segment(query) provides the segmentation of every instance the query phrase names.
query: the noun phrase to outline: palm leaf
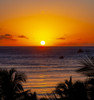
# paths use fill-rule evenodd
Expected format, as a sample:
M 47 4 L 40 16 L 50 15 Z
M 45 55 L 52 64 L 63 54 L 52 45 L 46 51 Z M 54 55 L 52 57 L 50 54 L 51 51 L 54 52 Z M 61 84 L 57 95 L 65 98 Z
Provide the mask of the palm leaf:
M 92 56 L 87 56 L 83 58 L 82 58 L 80 62 L 80 64 L 83 66 L 81 68 L 76 71 L 79 72 L 86 75 L 86 76 L 90 77 L 94 77 L 94 57 Z

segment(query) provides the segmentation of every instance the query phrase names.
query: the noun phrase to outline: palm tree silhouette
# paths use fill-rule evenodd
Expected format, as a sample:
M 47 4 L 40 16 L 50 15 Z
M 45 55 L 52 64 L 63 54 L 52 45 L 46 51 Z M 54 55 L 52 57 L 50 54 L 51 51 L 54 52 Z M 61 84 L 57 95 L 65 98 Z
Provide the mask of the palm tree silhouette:
M 20 93 L 24 91 L 22 84 L 22 82 L 26 82 L 26 78 L 25 74 L 22 73 L 17 71 L 16 70 L 12 68 L 13 69 L 8 70 L 2 69 L 0 69 L 0 99 L 5 100 L 14 100 L 16 96 L 16 94 Z
M 83 66 L 81 68 L 76 71 L 79 72 L 86 75 L 86 76 L 90 77 L 94 77 L 94 56 L 87 56 L 83 58 L 82 59 L 80 62 L 80 64 Z
M 94 100 L 94 78 L 90 78 L 85 82 L 87 85 L 87 89 L 88 95 L 90 99 L 90 100 Z
M 37 96 L 35 91 L 33 94 L 30 90 L 28 90 L 21 93 L 18 93 L 15 98 L 17 99 L 15 100 L 37 100 Z
M 67 80 L 65 80 L 65 83 L 61 83 L 57 85 L 59 86 L 57 86 L 55 91 L 60 97 L 61 98 L 65 100 L 72 100 L 72 95 L 73 87 L 72 78 L 71 76 L 69 81 Z
M 88 94 L 90 98 L 90 100 L 94 100 L 94 56 L 87 56 L 80 61 L 80 62 L 83 66 L 79 69 L 76 71 L 79 72 L 87 76 L 88 76 L 88 80 L 86 82 L 87 86 Z
M 85 84 L 83 82 L 77 81 L 74 83 L 72 82 L 72 78 L 71 76 L 69 81 L 67 80 L 66 79 L 65 83 L 61 83 L 57 86 L 55 91 L 57 95 L 58 94 L 60 97 L 60 99 L 65 100 L 88 100 L 87 92 Z
M 86 85 L 84 82 L 76 81 L 73 85 L 73 95 L 72 93 L 73 97 L 73 100 L 88 100 L 87 90 Z

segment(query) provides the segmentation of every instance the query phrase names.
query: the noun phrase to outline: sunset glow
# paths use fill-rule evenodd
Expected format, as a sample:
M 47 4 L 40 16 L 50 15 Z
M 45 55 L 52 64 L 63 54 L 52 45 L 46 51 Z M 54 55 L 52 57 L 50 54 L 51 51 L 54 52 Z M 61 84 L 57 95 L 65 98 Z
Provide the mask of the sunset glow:
M 94 5 L 93 7 L 94 1 L 92 0 L 76 0 L 78 1 L 70 0 L 58 0 L 58 2 L 53 0 L 23 0 L 23 2 L 14 0 L 8 0 L 8 3 L 7 0 L 1 0 L 0 3 L 0 46 L 41 46 L 40 41 L 44 39 L 46 42 L 47 40 L 46 46 L 93 46 L 94 44 L 94 12 L 93 14 Z
M 94 90 L 94 84 L 92 84 L 92 80 L 94 80 L 94 68 L 93 70 L 94 64 L 94 0 L 0 0 L 0 70 L 0 100 L 56 100 L 93 100 L 94 96 L 93 94 Z

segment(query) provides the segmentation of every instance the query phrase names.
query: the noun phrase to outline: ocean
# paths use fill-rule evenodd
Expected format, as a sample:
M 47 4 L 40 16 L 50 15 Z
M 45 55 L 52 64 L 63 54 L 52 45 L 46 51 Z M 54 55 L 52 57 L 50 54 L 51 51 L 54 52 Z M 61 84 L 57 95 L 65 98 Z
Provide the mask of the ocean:
M 80 63 L 81 58 L 86 56 L 89 55 L 94 55 L 94 47 L 0 47 L 0 68 L 1 68 L 7 69 L 14 68 L 17 70 L 25 73 L 27 77 L 27 82 L 23 84 L 25 90 L 29 89 L 33 92 L 37 92 L 38 96 L 41 96 L 47 93 L 49 93 L 54 90 L 57 84 L 63 82 L 67 79 L 69 80 L 70 76 L 72 76 L 73 81 L 79 80 L 83 80 L 82 81 L 86 79 L 86 76 L 85 76 L 81 74 L 76 72 L 76 70 L 80 68 L 82 66 Z M 81 53 L 77 53 L 77 52 L 80 48 L 81 49 L 86 52 Z M 60 59 L 61 56 L 65 57 L 62 59 Z

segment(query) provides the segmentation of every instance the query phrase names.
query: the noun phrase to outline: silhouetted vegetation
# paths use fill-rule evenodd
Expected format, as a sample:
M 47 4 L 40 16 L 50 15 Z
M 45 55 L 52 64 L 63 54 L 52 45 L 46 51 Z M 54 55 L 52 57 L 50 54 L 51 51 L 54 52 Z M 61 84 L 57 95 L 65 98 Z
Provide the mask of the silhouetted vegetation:
M 94 56 L 87 56 L 83 58 L 82 59 L 80 62 L 82 65 L 82 67 L 78 70 L 76 71 L 79 72 L 86 75 L 86 76 L 91 77 L 93 78 L 94 76 Z
M 80 64 L 83 66 L 78 70 L 76 71 L 79 72 L 87 76 L 88 77 L 86 81 L 85 82 L 77 81 L 74 83 L 72 82 L 72 78 L 71 76 L 69 81 L 67 80 L 64 81 L 66 82 L 58 84 L 55 90 L 52 94 L 54 93 L 54 96 L 51 97 L 50 100 L 94 100 L 94 57 L 90 56 L 88 56 L 84 58 L 80 61 Z M 47 98 L 43 99 L 45 100 L 45 99 L 47 100 Z
M 74 82 L 73 83 L 72 78 L 71 76 L 69 80 L 65 80 L 64 83 L 59 83 L 56 87 L 54 91 L 53 90 L 51 94 L 47 94 L 43 96 L 44 97 L 39 99 L 42 100 L 94 100 L 94 57 L 88 56 L 87 57 L 82 59 L 81 61 L 82 67 L 76 71 L 79 72 L 87 76 L 88 76 L 87 80 L 83 82 L 79 81 Z M 0 100 L 38 100 L 37 97 L 37 96 L 35 92 L 33 93 L 29 90 L 25 91 L 22 84 L 24 82 L 26 82 L 26 78 L 25 74 L 17 71 L 18 70 L 12 69 L 8 70 L 2 69 L 0 69 Z
M 66 79 L 64 83 L 57 84 L 59 85 L 56 87 L 55 93 L 58 94 L 59 98 L 59 99 L 66 100 L 88 100 L 88 97 L 85 84 L 82 82 L 78 81 L 74 83 L 72 82 L 72 78 L 71 76 L 69 81 L 67 80 Z
M 7 70 L 3 69 L 0 69 L 0 100 L 31 100 L 28 98 L 32 98 L 31 99 L 35 100 L 36 96 L 35 92 L 34 94 L 27 92 L 29 91 L 24 91 L 24 89 L 22 85 L 23 82 L 26 82 L 26 78 L 25 74 L 22 73 L 17 71 L 14 69 Z M 25 99 L 26 98 L 28 99 Z
M 88 91 L 88 95 L 90 99 L 90 100 L 94 100 L 94 56 L 87 56 L 80 61 L 83 66 L 78 70 L 76 71 L 79 72 L 87 76 L 88 76 L 88 80 L 86 82 L 88 88 L 87 93 Z

